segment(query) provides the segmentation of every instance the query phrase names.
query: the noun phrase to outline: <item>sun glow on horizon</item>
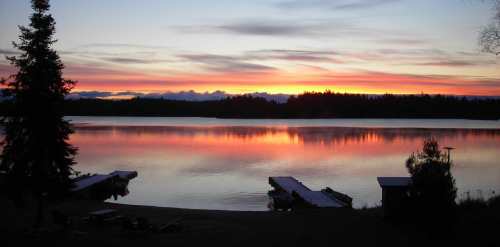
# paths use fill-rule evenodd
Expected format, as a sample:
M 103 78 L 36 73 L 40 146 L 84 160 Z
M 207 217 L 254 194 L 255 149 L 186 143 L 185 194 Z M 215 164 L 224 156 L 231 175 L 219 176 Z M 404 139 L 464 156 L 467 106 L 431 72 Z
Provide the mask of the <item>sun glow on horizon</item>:
M 74 88 L 75 93 L 86 91 L 153 93 L 192 91 L 200 93 L 222 91 L 231 94 L 262 92 L 273 94 L 300 94 L 304 92 L 322 92 L 328 90 L 341 93 L 372 94 L 440 94 L 500 96 L 500 59 L 492 54 L 481 53 L 477 44 L 478 29 L 488 24 L 494 14 L 491 3 L 458 4 L 452 0 L 393 1 L 385 4 L 369 4 L 364 0 L 355 8 L 342 8 L 348 0 L 328 1 L 316 1 L 310 4 L 293 4 L 294 8 L 284 8 L 274 0 L 256 1 L 219 1 L 208 4 L 204 1 L 196 0 L 192 2 L 151 0 L 148 4 L 137 4 L 132 1 L 122 1 L 119 12 L 111 2 L 73 0 L 75 1 L 51 0 L 51 12 L 57 21 L 57 42 L 54 46 L 65 64 L 64 77 L 80 82 Z M 10 42 L 18 40 L 17 25 L 26 23 L 30 14 L 29 4 L 16 0 L 4 0 L 0 9 L 0 55 L 10 56 L 19 55 Z M 0 56 L 0 77 L 6 77 L 16 72 L 4 57 Z M 97 9 L 106 14 L 88 16 L 88 11 Z M 428 13 L 424 22 L 418 13 Z M 127 16 L 137 16 L 132 23 Z M 124 98 L 129 96 L 121 95 L 112 98 Z

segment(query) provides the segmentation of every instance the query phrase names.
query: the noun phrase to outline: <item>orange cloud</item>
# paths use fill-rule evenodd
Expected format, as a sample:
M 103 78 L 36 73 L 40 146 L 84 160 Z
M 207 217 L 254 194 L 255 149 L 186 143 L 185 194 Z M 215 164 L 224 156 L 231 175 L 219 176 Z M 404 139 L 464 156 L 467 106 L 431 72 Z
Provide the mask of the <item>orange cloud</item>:
M 285 93 L 294 94 L 306 91 L 319 91 L 330 90 L 339 92 L 358 93 L 392 93 L 396 94 L 417 93 L 471 95 L 500 95 L 500 80 L 485 78 L 472 78 L 453 76 L 429 75 L 396 74 L 365 71 L 343 72 L 317 71 L 289 72 L 281 71 L 272 71 L 263 73 L 245 72 L 247 73 L 229 72 L 181 73 L 165 76 L 151 74 L 126 72 L 122 74 L 118 73 L 77 74 L 67 73 L 68 77 L 80 81 L 75 90 L 86 91 L 91 90 L 114 91 L 127 91 L 150 92 L 194 90 L 199 92 L 223 90 L 229 93 L 247 93 L 252 92 Z
M 383 93 L 404 94 L 426 93 L 433 94 L 481 95 L 500 95 L 500 79 L 481 77 L 473 78 L 466 76 L 426 75 L 386 73 L 362 70 L 352 71 L 332 71 L 318 67 L 304 66 L 293 71 L 278 70 L 250 71 L 211 71 L 207 72 L 157 71 L 140 71 L 123 68 L 103 69 L 97 66 L 88 66 L 69 64 L 65 70 L 65 77 L 79 81 L 74 91 L 105 91 L 110 92 L 129 91 L 149 93 L 171 91 L 182 91 L 193 90 L 199 92 L 222 90 L 231 94 L 259 92 L 297 94 L 306 91 L 320 91 L 329 90 L 338 92 L 379 94 Z M 3 64 L 0 68 L 1 76 L 6 76 L 13 71 L 11 67 Z

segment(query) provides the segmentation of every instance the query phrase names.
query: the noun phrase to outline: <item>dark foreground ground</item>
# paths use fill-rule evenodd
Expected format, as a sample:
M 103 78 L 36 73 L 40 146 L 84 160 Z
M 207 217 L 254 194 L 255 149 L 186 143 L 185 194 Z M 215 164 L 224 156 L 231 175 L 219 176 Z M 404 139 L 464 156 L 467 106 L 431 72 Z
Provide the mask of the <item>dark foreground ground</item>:
M 30 245 L 45 246 L 128 246 L 140 247 L 145 246 L 432 246 L 429 244 L 439 244 L 443 246 L 500 246 L 500 213 L 498 209 L 487 208 L 463 210 L 455 224 L 448 229 L 417 227 L 409 223 L 395 223 L 383 219 L 379 208 L 360 210 L 334 209 L 313 209 L 290 212 L 244 212 L 163 208 L 80 201 L 54 205 L 47 210 L 45 227 L 37 231 L 33 231 L 31 226 L 34 221 L 34 208 L 19 210 L 6 200 L 1 200 L 0 246 L 26 246 Z M 97 223 L 86 223 L 83 219 L 89 212 L 101 209 L 116 209 L 119 214 L 131 219 L 138 217 L 144 218 L 150 225 L 159 226 L 174 222 L 174 228 L 164 233 L 125 229 L 121 221 Z M 65 229 L 53 223 L 53 217 L 49 212 L 56 209 L 72 217 L 72 225 Z

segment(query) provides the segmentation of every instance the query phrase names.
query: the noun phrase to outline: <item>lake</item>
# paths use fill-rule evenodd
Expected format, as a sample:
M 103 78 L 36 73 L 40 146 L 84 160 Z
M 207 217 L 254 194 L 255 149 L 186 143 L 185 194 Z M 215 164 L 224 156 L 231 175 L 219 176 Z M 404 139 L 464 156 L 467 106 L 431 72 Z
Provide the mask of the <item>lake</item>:
M 327 186 L 353 197 L 355 207 L 380 205 L 381 191 L 376 180 L 376 176 L 408 176 L 404 163 L 410 154 L 421 148 L 424 139 L 431 136 L 436 137 L 441 146 L 454 146 L 451 156 L 455 164 L 452 171 L 457 183 L 459 198 L 466 195 L 487 197 L 500 189 L 500 121 L 456 120 L 359 119 L 277 120 L 233 120 L 200 118 L 122 117 L 67 117 L 75 126 L 76 131 L 71 137 L 71 143 L 80 148 L 75 169 L 87 173 L 106 173 L 116 170 L 137 170 L 140 176 L 130 182 L 128 196 L 118 199 L 117 203 L 188 208 L 237 210 L 267 210 L 267 191 L 271 189 L 268 183 L 268 176 L 294 176 L 312 189 L 321 189 Z

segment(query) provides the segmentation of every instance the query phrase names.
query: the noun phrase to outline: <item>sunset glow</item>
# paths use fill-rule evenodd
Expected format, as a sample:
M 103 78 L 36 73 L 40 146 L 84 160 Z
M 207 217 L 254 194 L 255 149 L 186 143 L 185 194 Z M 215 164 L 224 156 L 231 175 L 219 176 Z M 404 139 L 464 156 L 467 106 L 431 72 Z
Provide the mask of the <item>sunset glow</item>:
M 188 91 L 205 92 L 223 91 L 232 94 L 260 92 L 294 94 L 310 91 L 322 91 L 329 90 L 337 92 L 380 94 L 384 93 L 409 94 L 421 93 L 467 95 L 500 95 L 500 73 L 498 57 L 480 52 L 477 42 L 478 33 L 491 19 L 493 11 L 491 2 L 445 0 L 441 1 L 419 0 L 377 1 L 376 5 L 369 1 L 299 1 L 287 0 L 231 1 L 167 1 L 153 0 L 145 2 L 129 0 L 123 1 L 74 1 L 52 0 L 52 12 L 57 22 L 57 48 L 66 66 L 65 77 L 79 81 L 73 92 L 121 92 L 154 93 Z M 16 41 L 18 34 L 17 25 L 25 25 L 30 12 L 28 1 L 7 0 L 0 2 L 0 54 L 7 56 L 20 55 L 11 47 L 11 41 Z M 2 55 L 0 59 L 0 76 L 4 77 L 16 72 Z
M 316 246 L 352 245 L 357 246 L 434 246 L 497 246 L 496 230 L 500 216 L 500 63 L 500 0 L 0 0 L 0 213 L 0 230 L 3 246 L 86 246 L 94 242 L 107 246 Z

